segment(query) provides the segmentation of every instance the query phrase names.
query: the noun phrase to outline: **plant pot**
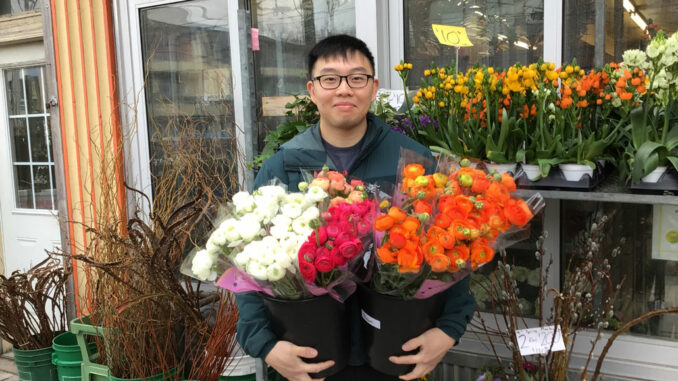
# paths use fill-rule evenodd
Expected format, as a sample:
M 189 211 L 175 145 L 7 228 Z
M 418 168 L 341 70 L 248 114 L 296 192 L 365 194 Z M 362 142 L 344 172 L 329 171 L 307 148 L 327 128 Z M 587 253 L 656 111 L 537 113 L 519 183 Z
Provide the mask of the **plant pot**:
M 667 166 L 659 166 L 645 176 L 641 178 L 641 182 L 648 183 L 657 183 L 661 177 L 667 170 Z
M 508 173 L 512 175 L 516 173 L 516 171 L 517 163 L 507 163 L 503 164 L 493 163 L 486 163 L 486 166 L 488 170 L 493 170 L 498 171 L 496 172 L 500 174 L 504 173 Z
M 81 373 L 82 355 L 78 344 L 76 335 L 71 332 L 66 332 L 56 336 L 53 340 L 52 347 L 54 351 L 51 357 L 53 363 L 56 367 L 59 380 L 68 380 L 72 381 L 81 380 L 82 372 Z M 96 346 L 93 342 L 87 344 L 89 353 L 96 353 Z
M 429 298 L 405 300 L 398 297 L 381 294 L 367 287 L 361 285 L 358 291 L 362 317 L 361 321 L 363 340 L 367 352 L 369 365 L 380 372 L 394 376 L 398 376 L 410 372 L 414 366 L 395 364 L 389 361 L 389 356 L 399 356 L 415 354 L 416 351 L 405 352 L 401 348 L 404 343 L 435 326 L 435 322 L 441 315 L 443 306 L 442 293 L 436 294 Z
M 17 369 L 17 373 L 20 380 L 58 381 L 58 376 L 57 369 L 52 363 L 52 355 L 54 351 L 52 347 L 48 347 L 35 350 L 21 350 L 13 347 L 14 359 Z
M 323 378 L 337 373 L 347 365 L 350 347 L 350 334 L 345 304 L 337 301 L 328 295 L 324 295 L 302 300 L 283 300 L 262 295 L 263 300 L 269 312 L 273 330 L 280 339 L 288 341 L 299 346 L 308 346 L 316 349 L 318 354 L 314 359 L 304 359 L 310 363 L 314 363 L 333 360 L 336 364 L 320 373 L 310 374 L 311 378 Z
M 568 163 L 566 164 L 559 164 L 559 167 L 563 175 L 567 181 L 579 181 L 584 175 L 588 175 L 589 177 L 593 177 L 593 170 L 589 165 L 583 164 Z
M 173 369 L 168 372 L 160 373 L 149 377 L 129 379 L 123 378 L 119 378 L 109 375 L 109 381 L 143 381 L 141 380 L 150 381 L 158 381 L 171 380 L 175 379 L 176 370 Z
M 541 179 L 541 173 L 538 165 L 534 164 L 523 164 L 525 163 L 521 164 L 521 168 L 526 175 L 527 178 L 531 181 L 537 181 Z

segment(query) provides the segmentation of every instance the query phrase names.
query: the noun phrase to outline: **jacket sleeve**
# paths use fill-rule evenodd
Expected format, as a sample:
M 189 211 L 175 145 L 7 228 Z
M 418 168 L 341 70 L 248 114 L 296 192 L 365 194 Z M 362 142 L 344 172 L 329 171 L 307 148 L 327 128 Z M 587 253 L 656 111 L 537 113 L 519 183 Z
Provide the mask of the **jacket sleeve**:
M 239 319 L 237 325 L 236 339 L 245 353 L 256 358 L 265 358 L 278 341 L 277 337 L 273 331 L 268 316 L 268 312 L 259 295 L 255 292 L 247 292 L 245 293 L 237 293 L 235 296 L 239 311 Z
M 476 307 L 476 303 L 475 298 L 469 293 L 470 275 L 458 282 L 444 292 L 444 304 L 442 316 L 436 322 L 436 326 L 456 341 L 455 345 L 459 343 L 461 337 L 465 332 L 467 325 L 473 317 Z

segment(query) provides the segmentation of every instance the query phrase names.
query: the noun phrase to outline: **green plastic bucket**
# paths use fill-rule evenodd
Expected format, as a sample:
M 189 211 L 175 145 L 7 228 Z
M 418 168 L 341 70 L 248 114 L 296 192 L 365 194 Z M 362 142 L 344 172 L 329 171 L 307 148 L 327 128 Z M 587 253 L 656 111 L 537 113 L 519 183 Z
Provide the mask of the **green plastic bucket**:
M 146 381 L 156 381 L 175 380 L 176 369 L 172 369 L 169 374 L 165 373 L 161 373 L 150 377 L 145 378 Z M 128 379 L 115 377 L 109 374 L 109 381 L 142 381 L 142 379 L 140 378 Z
M 58 381 L 58 376 L 56 367 L 52 363 L 52 358 L 53 348 L 49 347 L 35 350 L 20 350 L 13 347 L 14 359 L 17 369 L 19 381 Z
M 53 353 L 52 359 L 52 363 L 57 367 L 58 381 L 82 381 L 82 373 L 81 369 L 82 361 L 59 361 Z
M 54 349 L 54 353 L 53 357 L 60 362 L 82 362 L 82 355 L 79 348 L 76 335 L 71 332 L 65 332 L 58 335 L 52 340 L 52 348 Z

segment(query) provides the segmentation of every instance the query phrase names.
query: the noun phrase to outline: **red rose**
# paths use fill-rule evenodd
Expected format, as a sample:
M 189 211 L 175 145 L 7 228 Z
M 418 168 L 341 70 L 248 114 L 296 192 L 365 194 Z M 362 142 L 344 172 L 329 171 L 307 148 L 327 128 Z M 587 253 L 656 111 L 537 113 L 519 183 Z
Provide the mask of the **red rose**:
M 319 246 L 324 244 L 327 240 L 328 237 L 327 232 L 325 227 L 321 227 L 317 229 L 316 229 L 311 233 L 310 238 L 309 240 Z
M 314 282 L 316 275 L 316 270 L 315 266 L 311 263 L 305 261 L 301 261 L 300 260 L 299 265 L 300 272 L 307 283 L 311 283 Z
M 353 258 L 358 255 L 361 251 L 363 247 L 362 246 L 362 242 L 357 239 L 352 240 L 344 242 L 340 245 L 339 244 L 339 249 L 341 253 L 345 258 L 349 259 Z
M 336 247 L 330 251 L 330 254 L 332 258 L 335 267 L 343 266 L 347 263 L 348 259 L 344 257 L 338 247 Z
M 324 273 L 331 271 L 334 267 L 334 262 L 332 257 L 327 249 L 325 254 L 316 256 L 314 263 L 315 267 L 316 267 L 317 271 Z
M 334 240 L 334 245 L 339 246 L 343 243 L 347 241 L 353 240 L 355 237 L 351 233 L 347 232 L 342 232 L 336 236 Z
M 315 242 L 307 241 L 303 243 L 298 252 L 298 259 L 300 263 L 303 261 L 312 263 L 315 258 L 315 253 L 316 247 Z

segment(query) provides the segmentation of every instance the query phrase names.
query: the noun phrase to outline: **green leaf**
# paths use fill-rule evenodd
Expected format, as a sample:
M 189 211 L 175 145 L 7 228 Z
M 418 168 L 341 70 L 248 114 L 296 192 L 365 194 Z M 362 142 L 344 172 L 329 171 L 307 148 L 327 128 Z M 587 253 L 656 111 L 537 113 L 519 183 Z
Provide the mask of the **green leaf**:
M 646 123 L 644 111 L 642 107 L 638 107 L 633 109 L 630 113 L 631 126 L 632 134 L 632 141 L 633 145 L 637 148 L 639 147 L 648 140 L 648 127 Z

